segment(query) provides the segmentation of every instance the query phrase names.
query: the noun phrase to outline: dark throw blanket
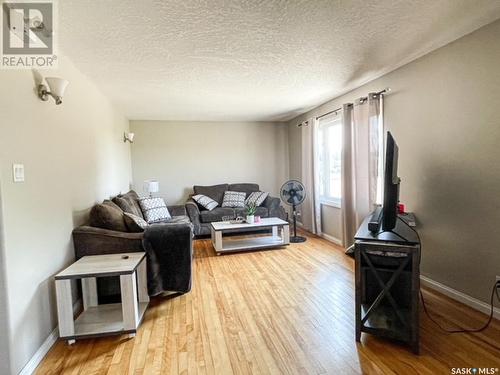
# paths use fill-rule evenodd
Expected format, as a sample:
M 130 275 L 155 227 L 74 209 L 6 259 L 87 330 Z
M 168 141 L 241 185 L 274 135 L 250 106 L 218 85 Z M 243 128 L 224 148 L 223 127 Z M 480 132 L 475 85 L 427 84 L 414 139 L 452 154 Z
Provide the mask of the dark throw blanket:
M 148 289 L 149 295 L 154 296 L 166 291 L 184 293 L 189 292 L 191 288 L 192 268 L 192 229 L 191 225 L 181 224 L 155 224 L 147 227 L 144 232 L 143 241 L 143 246 L 147 254 L 148 270 Z

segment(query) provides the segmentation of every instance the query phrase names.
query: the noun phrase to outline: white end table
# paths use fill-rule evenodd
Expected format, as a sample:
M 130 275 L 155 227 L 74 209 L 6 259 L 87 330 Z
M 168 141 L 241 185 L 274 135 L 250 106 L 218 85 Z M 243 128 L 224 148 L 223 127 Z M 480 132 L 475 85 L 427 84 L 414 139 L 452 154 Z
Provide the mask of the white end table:
M 149 303 L 147 284 L 146 257 L 144 253 L 130 253 L 88 256 L 83 257 L 55 276 L 58 318 L 60 338 L 67 339 L 69 344 L 73 344 L 77 338 L 87 338 L 115 334 L 129 334 L 130 338 L 135 335 Z M 120 280 L 122 303 L 98 305 L 96 277 L 119 276 Z M 83 306 L 83 312 L 74 321 L 71 281 L 75 279 L 80 279 L 82 284 Z

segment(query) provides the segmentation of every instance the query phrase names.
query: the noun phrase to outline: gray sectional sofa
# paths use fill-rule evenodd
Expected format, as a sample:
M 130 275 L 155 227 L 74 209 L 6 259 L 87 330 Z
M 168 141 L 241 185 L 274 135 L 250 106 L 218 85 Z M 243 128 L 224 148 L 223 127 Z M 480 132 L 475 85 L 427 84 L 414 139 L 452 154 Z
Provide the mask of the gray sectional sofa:
M 199 186 L 195 185 L 193 188 L 194 195 L 200 194 L 208 196 L 217 202 L 220 205 L 214 209 L 209 211 L 200 206 L 193 200 L 189 199 L 186 204 L 187 213 L 194 227 L 194 234 L 198 237 L 210 235 L 210 222 L 221 221 L 224 216 L 228 216 L 235 217 L 240 216 L 245 217 L 245 208 L 229 208 L 221 207 L 225 191 L 232 191 L 245 192 L 247 197 L 252 192 L 260 191 L 258 184 L 250 183 L 238 183 L 236 184 L 222 184 L 210 186 Z M 268 196 L 261 206 L 257 207 L 256 215 L 262 217 L 278 217 L 282 219 L 286 219 L 286 213 L 284 209 L 280 204 L 280 199 L 275 197 Z
M 168 221 L 148 226 L 143 232 L 133 232 L 127 226 L 124 216 L 124 212 L 143 217 L 136 192 L 131 191 L 94 206 L 91 210 L 89 217 L 89 224 L 75 228 L 72 234 L 76 259 L 89 255 L 111 254 L 131 252 L 147 252 L 148 280 L 148 290 L 150 295 L 156 295 L 166 291 L 185 293 L 191 289 L 191 268 L 193 249 L 192 239 L 193 237 L 192 226 L 187 215 L 184 205 L 172 206 L 167 207 L 173 217 Z M 119 278 L 115 277 L 104 277 L 97 280 L 99 303 L 119 302 L 120 298 Z

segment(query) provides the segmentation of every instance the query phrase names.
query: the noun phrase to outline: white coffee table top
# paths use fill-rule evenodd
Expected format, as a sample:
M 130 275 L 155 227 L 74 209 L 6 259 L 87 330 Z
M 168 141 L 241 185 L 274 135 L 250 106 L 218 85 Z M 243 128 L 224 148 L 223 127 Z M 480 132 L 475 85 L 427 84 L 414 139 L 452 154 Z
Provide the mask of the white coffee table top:
M 121 275 L 133 273 L 145 256 L 145 252 L 132 252 L 134 253 L 129 253 L 102 255 L 85 256 L 80 259 L 56 275 L 54 279 L 70 279 L 88 277 L 97 277 Z
M 215 231 L 220 231 L 236 229 L 241 229 L 263 227 L 267 227 L 288 225 L 289 223 L 281 219 L 274 217 L 269 218 L 261 218 L 260 222 L 256 222 L 252 224 L 246 223 L 234 224 L 223 222 L 212 222 L 211 225 Z

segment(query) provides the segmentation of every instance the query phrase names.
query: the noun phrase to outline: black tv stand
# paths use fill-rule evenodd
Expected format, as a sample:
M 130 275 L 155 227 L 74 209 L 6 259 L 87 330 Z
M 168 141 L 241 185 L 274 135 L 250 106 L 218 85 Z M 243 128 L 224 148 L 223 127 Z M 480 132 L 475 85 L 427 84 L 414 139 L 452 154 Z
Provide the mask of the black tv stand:
M 396 226 L 391 230 L 384 230 L 373 232 L 369 230 L 368 225 L 373 215 L 369 215 L 363 222 L 358 229 L 355 236 L 356 240 L 396 243 L 399 244 L 414 245 L 420 243 L 417 233 L 403 220 L 404 215 L 399 215 L 398 220 L 396 220 Z
M 402 240 L 406 242 L 409 242 L 408 239 L 407 239 L 398 233 L 393 230 L 385 230 L 378 232 L 377 235 L 378 236 L 384 233 L 391 233 L 398 237 Z
M 417 234 L 401 217 L 397 220 L 395 229 L 373 233 L 367 228 L 371 218 L 371 214 L 364 221 L 355 235 L 355 252 L 356 318 L 356 340 L 360 341 L 362 332 L 398 340 L 409 344 L 415 354 L 419 354 L 419 300 L 420 278 L 419 266 L 420 260 L 420 242 Z

